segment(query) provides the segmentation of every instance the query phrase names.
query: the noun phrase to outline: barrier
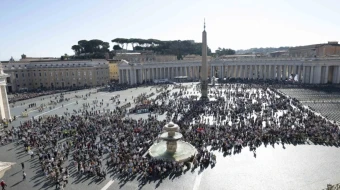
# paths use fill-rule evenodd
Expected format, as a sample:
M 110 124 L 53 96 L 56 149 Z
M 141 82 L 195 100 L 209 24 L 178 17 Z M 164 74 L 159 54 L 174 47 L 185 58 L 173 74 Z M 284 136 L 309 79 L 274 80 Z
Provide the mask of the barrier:
M 26 112 L 22 112 L 22 117 L 28 117 L 28 113 Z

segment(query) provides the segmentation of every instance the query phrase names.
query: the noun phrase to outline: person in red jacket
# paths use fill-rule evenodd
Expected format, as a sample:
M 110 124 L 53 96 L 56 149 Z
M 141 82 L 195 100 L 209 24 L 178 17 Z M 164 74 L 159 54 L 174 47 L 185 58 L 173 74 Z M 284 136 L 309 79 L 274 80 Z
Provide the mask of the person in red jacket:
M 2 190 L 5 190 L 5 188 L 7 185 L 3 180 L 0 182 L 0 186 L 2 187 Z

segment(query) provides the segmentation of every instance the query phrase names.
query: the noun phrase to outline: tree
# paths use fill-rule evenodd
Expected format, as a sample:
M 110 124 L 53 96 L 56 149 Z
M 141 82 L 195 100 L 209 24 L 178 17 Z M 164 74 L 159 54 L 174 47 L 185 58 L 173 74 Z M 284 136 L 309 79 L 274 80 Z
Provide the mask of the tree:
M 215 52 L 217 55 L 217 56 L 228 55 L 233 55 L 237 52 L 235 50 L 222 48 L 219 47 Z
M 135 46 L 134 49 L 135 50 L 139 51 L 143 50 L 143 47 L 139 46 Z
M 109 51 L 110 46 L 108 42 L 103 42 L 101 45 L 101 51 L 104 52 L 109 52 L 110 50 Z
M 132 46 L 132 49 L 135 50 L 136 43 L 137 45 L 139 41 L 139 39 L 135 38 L 131 38 L 130 40 L 129 38 L 129 42 Z
M 82 49 L 82 47 L 78 45 L 74 45 L 70 48 L 76 53 L 74 54 L 79 55 L 81 53 Z
M 88 41 L 86 40 L 82 40 L 78 41 L 78 45 L 73 45 L 71 48 L 75 53 L 77 59 L 80 59 L 85 58 L 83 59 L 90 58 L 101 58 L 105 57 L 104 54 L 110 52 L 109 48 L 110 46 L 108 42 L 105 42 L 101 40 L 95 39 L 93 39 Z M 61 58 L 65 59 L 68 59 L 68 56 L 65 55 Z M 81 55 L 81 54 L 85 54 L 86 55 Z
M 121 50 L 122 48 L 118 45 L 114 45 L 113 48 L 115 50 Z
M 112 40 L 113 43 L 117 43 L 121 45 L 122 48 L 124 48 L 124 44 L 128 43 L 128 39 L 124 38 L 116 38 Z

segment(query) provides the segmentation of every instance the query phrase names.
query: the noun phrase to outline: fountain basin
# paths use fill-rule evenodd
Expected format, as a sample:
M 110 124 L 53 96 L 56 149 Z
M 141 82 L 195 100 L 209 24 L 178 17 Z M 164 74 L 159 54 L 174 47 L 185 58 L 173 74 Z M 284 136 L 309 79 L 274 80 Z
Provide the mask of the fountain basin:
M 148 152 L 150 156 L 156 159 L 159 159 L 179 162 L 183 162 L 187 161 L 194 156 L 197 152 L 196 148 L 189 143 L 182 141 L 178 140 L 177 143 L 177 148 L 175 152 L 168 152 L 167 149 L 167 142 L 162 140 L 158 143 L 153 144 L 149 149 Z
M 169 141 L 176 141 L 182 138 L 183 136 L 182 134 L 178 132 L 174 132 L 173 136 L 170 136 L 169 133 L 171 132 L 164 132 L 166 133 L 162 133 L 160 136 L 161 139 Z

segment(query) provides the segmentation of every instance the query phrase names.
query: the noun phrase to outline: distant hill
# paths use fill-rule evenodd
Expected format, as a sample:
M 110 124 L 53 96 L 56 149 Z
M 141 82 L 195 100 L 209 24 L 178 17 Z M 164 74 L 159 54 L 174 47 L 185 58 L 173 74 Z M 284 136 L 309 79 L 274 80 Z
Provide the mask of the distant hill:
M 291 47 L 286 46 L 284 47 L 280 47 L 276 48 L 272 47 L 262 48 L 254 48 L 242 50 L 236 50 L 236 54 L 244 54 L 261 53 L 265 54 L 270 53 L 276 51 L 282 51 L 287 50 Z

